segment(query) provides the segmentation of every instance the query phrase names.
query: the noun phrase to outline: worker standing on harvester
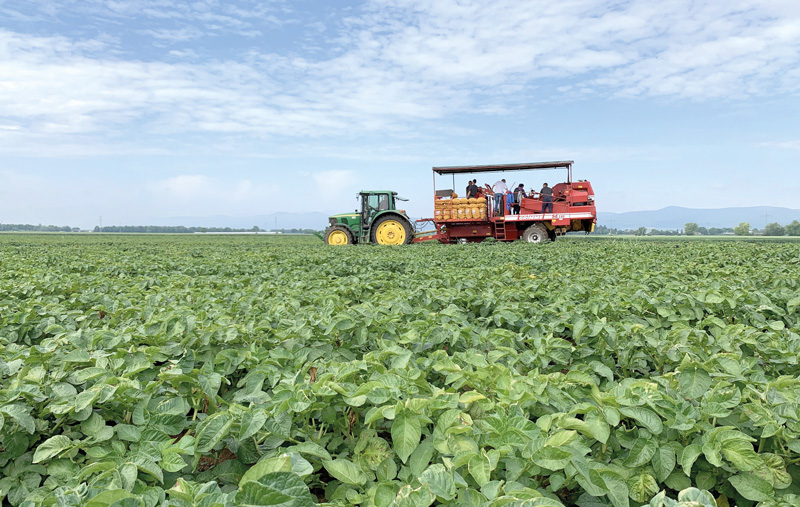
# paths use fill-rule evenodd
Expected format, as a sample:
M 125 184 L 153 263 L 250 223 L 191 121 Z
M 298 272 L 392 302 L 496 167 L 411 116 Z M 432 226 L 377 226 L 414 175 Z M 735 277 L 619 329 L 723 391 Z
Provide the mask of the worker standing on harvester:
M 476 184 L 476 180 L 471 180 L 470 183 L 467 188 L 467 192 L 466 197 L 469 198 L 475 198 L 479 190 Z
M 520 183 L 513 193 L 514 197 L 514 202 L 512 214 L 520 214 L 520 204 L 523 197 L 528 197 L 524 189 L 524 184 Z
M 552 201 L 553 190 L 548 185 L 548 183 L 544 183 L 542 188 L 540 192 L 542 199 L 543 203 L 542 208 L 542 213 L 552 212 L 553 208 Z
M 500 215 L 503 208 L 503 197 L 508 190 L 505 179 L 500 179 L 502 180 L 496 182 L 493 187 L 495 203 L 495 214 Z

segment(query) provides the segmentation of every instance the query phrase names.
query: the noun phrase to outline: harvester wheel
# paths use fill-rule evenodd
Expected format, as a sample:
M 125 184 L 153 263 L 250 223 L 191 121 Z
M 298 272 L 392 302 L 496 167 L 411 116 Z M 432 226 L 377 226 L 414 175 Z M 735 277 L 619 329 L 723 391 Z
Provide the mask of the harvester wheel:
M 353 244 L 353 236 L 349 229 L 341 225 L 337 225 L 329 228 L 326 232 L 324 238 L 324 242 L 328 245 L 336 246 Z
M 387 215 L 377 219 L 372 229 L 372 242 L 376 244 L 385 245 L 401 245 L 411 243 L 413 239 L 412 228 L 410 223 L 399 216 L 393 215 Z
M 549 235 L 547 229 L 544 225 L 540 223 L 536 223 L 526 228 L 522 235 L 522 240 L 529 243 L 540 243 L 544 241 L 549 239 Z

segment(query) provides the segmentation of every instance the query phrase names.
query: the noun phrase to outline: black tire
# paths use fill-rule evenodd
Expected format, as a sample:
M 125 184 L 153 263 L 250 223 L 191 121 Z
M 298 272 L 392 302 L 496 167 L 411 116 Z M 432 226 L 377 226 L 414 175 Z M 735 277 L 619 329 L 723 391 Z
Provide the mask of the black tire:
M 544 225 L 540 223 L 536 223 L 526 228 L 521 237 L 524 242 L 533 243 L 541 243 L 548 239 L 550 239 L 548 230 Z
M 347 227 L 340 225 L 336 225 L 328 228 L 325 233 L 324 238 L 325 244 L 334 246 L 345 245 L 349 245 L 354 243 L 353 233 Z M 345 241 L 341 241 L 343 237 Z M 341 236 L 343 232 L 344 236 Z
M 555 242 L 557 237 L 555 229 L 551 230 L 548 229 L 548 233 L 549 239 L 553 242 Z
M 382 216 L 373 222 L 371 234 L 371 242 L 375 244 L 386 245 L 395 245 L 410 244 L 413 240 L 413 228 L 406 218 L 395 214 L 390 214 Z

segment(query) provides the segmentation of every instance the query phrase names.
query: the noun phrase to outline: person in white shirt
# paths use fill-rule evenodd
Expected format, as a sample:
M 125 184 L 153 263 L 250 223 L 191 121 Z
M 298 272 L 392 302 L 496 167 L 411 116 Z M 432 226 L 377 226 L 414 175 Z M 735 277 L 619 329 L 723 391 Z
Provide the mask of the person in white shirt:
M 508 189 L 505 178 L 500 180 L 496 182 L 493 187 L 495 203 L 495 215 L 500 215 L 503 208 L 503 197 Z

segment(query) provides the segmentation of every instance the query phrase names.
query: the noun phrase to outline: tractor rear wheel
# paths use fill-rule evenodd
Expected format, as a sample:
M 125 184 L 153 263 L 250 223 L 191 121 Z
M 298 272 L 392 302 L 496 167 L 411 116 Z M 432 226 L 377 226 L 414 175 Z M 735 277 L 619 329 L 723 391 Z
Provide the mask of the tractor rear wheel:
M 413 239 L 412 228 L 410 223 L 402 217 L 395 215 L 386 215 L 377 219 L 373 225 L 372 230 L 372 242 L 376 244 L 385 245 L 401 245 L 411 243 Z
M 549 239 L 548 229 L 541 223 L 537 223 L 526 228 L 522 235 L 522 240 L 529 243 L 540 243 L 544 241 Z
M 337 225 L 329 228 L 326 232 L 324 238 L 324 242 L 328 245 L 336 246 L 353 244 L 353 236 L 349 229 L 341 225 Z

